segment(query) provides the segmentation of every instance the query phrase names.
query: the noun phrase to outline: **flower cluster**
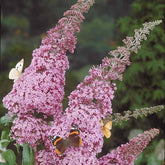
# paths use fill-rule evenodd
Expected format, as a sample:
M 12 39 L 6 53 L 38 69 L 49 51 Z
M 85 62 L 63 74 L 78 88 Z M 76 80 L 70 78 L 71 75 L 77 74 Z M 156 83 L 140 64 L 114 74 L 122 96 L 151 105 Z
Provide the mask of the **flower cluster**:
M 142 48 L 141 47 L 141 43 L 142 41 L 147 39 L 147 36 L 150 32 L 150 30 L 153 30 L 155 26 L 160 24 L 163 21 L 161 20 L 157 20 L 152 22 L 147 22 L 143 24 L 143 28 L 137 29 L 135 29 L 135 32 L 134 37 L 125 37 L 127 38 L 122 41 L 126 44 L 126 45 L 129 50 L 134 52 L 137 53 L 138 49 Z
M 35 156 L 36 160 L 35 159 L 36 164 L 60 164 L 62 165 L 69 164 L 98 164 L 98 160 L 96 157 L 96 153 L 101 152 L 101 150 L 103 143 L 103 135 L 102 135 L 100 122 L 97 122 L 100 120 L 99 115 L 95 112 L 97 112 L 97 109 L 90 109 L 90 112 L 89 110 L 90 106 L 82 106 L 78 107 L 71 111 L 73 112 L 68 112 L 60 118 L 54 122 L 48 135 L 57 135 L 65 139 L 66 138 L 68 137 L 70 129 L 71 129 L 71 125 L 76 124 L 78 125 L 80 131 L 80 135 L 79 135 L 82 139 L 82 146 L 78 148 L 76 147 L 68 147 L 64 154 L 61 156 L 57 155 L 54 150 L 55 149 L 50 140 L 48 138 L 46 142 L 44 150 L 39 151 Z M 50 155 L 46 159 L 45 155 Z M 74 163 L 73 162 L 72 160 L 74 160 Z
M 35 117 L 28 115 L 23 115 L 20 117 L 15 119 L 13 123 L 14 126 L 12 128 L 10 133 L 14 139 L 17 139 L 17 143 L 22 145 L 26 143 L 26 142 L 30 142 L 29 143 L 33 148 L 37 145 L 38 145 L 40 140 L 44 140 L 46 135 L 45 134 L 45 133 L 48 128 L 47 123 L 43 121 L 41 120 L 43 119 L 36 119 Z M 16 138 L 19 137 L 18 139 Z
M 142 134 L 139 134 L 138 137 L 135 137 L 130 140 L 129 143 L 123 144 L 115 149 L 117 150 L 112 150 L 111 153 L 108 154 L 104 156 L 99 159 L 99 164 L 101 165 L 105 165 L 109 164 L 110 165 L 114 164 L 119 165 L 133 165 L 135 160 L 136 160 L 138 155 L 142 152 L 151 140 L 153 138 L 160 133 L 158 129 L 152 129 L 148 131 L 146 131 Z
M 134 111 L 129 110 L 122 112 L 125 114 L 123 115 L 120 113 L 113 113 L 113 126 L 114 124 L 117 125 L 123 125 L 121 124 L 125 121 L 129 121 L 128 120 L 133 117 L 137 119 L 138 117 L 142 117 L 141 118 L 150 114 L 150 115 L 154 113 L 158 113 L 160 111 L 165 108 L 165 106 L 163 105 L 159 105 L 155 106 L 148 108 L 147 107 L 139 109 L 135 109 Z M 106 118 L 107 121 L 112 120 L 112 115 L 107 115 Z
M 102 148 L 103 140 L 103 135 L 101 131 L 100 119 L 105 117 L 106 113 L 110 114 L 112 113 L 111 102 L 114 96 L 114 92 L 116 89 L 115 83 L 111 81 L 118 79 L 122 80 L 122 74 L 127 66 L 125 65 L 130 65 L 129 57 L 130 53 L 129 49 L 125 47 L 118 47 L 117 50 L 112 51 L 109 53 L 113 58 L 103 58 L 102 64 L 89 70 L 90 75 L 85 77 L 84 81 L 77 86 L 77 89 L 72 92 L 69 97 L 69 106 L 66 110 L 64 115 L 54 122 L 49 133 L 47 134 L 51 135 L 57 135 L 63 138 L 67 138 L 69 132 L 72 124 L 77 124 L 80 129 L 80 136 L 83 140 L 82 147 L 78 148 L 68 148 L 64 156 L 59 160 L 59 155 L 55 154 L 54 158 L 50 160 L 47 158 L 45 163 L 51 161 L 52 164 L 67 164 L 71 163 L 70 158 L 74 159 L 74 164 L 81 164 L 81 162 L 87 162 L 83 164 L 90 164 L 90 160 L 89 157 L 96 162 L 92 164 L 100 164 L 96 158 L 96 154 L 100 152 Z M 43 160 L 40 162 L 39 156 L 41 157 L 45 154 L 51 154 L 50 148 L 52 149 L 50 142 L 47 142 L 48 149 L 39 152 L 36 156 L 36 161 L 41 163 Z M 91 151 L 94 154 L 92 159 Z M 79 155 L 78 158 L 75 158 L 75 155 Z M 131 155 L 131 151 L 129 154 Z
M 15 134 L 20 127 L 20 123 L 22 123 L 22 118 L 28 116 L 29 121 L 36 120 L 35 115 L 40 116 L 40 113 L 45 118 L 52 116 L 55 121 L 56 117 L 62 115 L 62 102 L 64 95 L 65 76 L 65 72 L 69 67 L 69 63 L 66 54 L 68 50 L 73 53 L 77 41 L 76 39 L 75 32 L 79 32 L 79 27 L 84 18 L 82 14 L 83 13 L 88 11 L 93 2 L 92 0 L 87 1 L 83 0 L 79 0 L 76 4 L 71 7 L 71 9 L 64 13 L 64 17 L 60 20 L 58 24 L 55 28 L 50 30 L 45 38 L 43 38 L 41 46 L 33 51 L 33 58 L 31 63 L 29 67 L 25 69 L 25 70 L 21 77 L 14 83 L 12 91 L 8 95 L 4 97 L 3 101 L 4 107 L 8 109 L 10 115 L 16 115 L 17 117 L 12 128 L 12 132 L 13 138 L 17 138 L 17 142 L 22 143 L 28 142 L 31 144 L 36 144 L 37 146 L 39 140 L 43 140 L 37 138 L 31 139 L 27 139 L 28 135 L 20 130 L 20 134 Z M 37 132 L 38 127 L 29 127 L 29 129 L 26 133 L 35 131 Z
M 44 163 L 49 162 L 53 164 L 57 164 L 57 159 L 60 164 L 69 164 L 70 160 L 69 157 L 75 157 L 78 153 L 79 157 L 74 159 L 75 164 L 80 164 L 80 162 L 86 162 L 86 164 L 90 164 L 89 159 L 96 162 L 92 164 L 98 164 L 98 161 L 96 157 L 97 153 L 101 152 L 102 147 L 103 143 L 103 135 L 101 129 L 100 120 L 102 116 L 104 118 L 107 113 L 112 114 L 111 102 L 114 96 L 114 91 L 116 88 L 115 84 L 109 80 L 114 80 L 113 78 L 117 79 L 116 74 L 121 74 L 124 70 L 119 67 L 125 65 L 129 62 L 122 62 L 122 65 L 119 64 L 117 69 L 114 65 L 114 70 L 116 70 L 116 73 L 107 70 L 107 64 L 111 65 L 115 60 L 111 61 L 107 58 L 103 60 L 103 64 L 97 67 L 94 67 L 89 71 L 90 75 L 85 77 L 84 81 L 78 85 L 76 90 L 73 91 L 69 97 L 69 107 L 66 109 L 65 114 L 55 121 L 51 128 L 50 132 L 47 133 L 50 135 L 57 135 L 63 138 L 67 138 L 68 135 L 71 128 L 71 125 L 76 124 L 79 126 L 80 132 L 80 136 L 83 140 L 82 147 L 78 148 L 68 148 L 67 151 L 60 161 L 57 154 L 55 154 L 54 158 L 50 160 L 46 159 Z M 49 140 L 47 143 L 47 149 L 41 151 L 36 154 L 36 162 L 41 163 L 44 159 L 40 159 L 41 155 L 47 154 L 51 154 L 52 150 L 52 145 Z M 129 56 L 129 53 L 125 55 Z

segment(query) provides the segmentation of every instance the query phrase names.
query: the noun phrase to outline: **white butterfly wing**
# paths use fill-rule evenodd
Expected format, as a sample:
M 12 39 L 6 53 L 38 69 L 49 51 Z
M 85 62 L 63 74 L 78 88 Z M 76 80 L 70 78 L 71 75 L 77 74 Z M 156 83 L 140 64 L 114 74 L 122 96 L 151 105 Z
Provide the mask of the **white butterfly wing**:
M 21 74 L 22 72 L 24 63 L 24 59 L 21 60 L 16 64 L 15 69 L 17 69 Z
M 20 73 L 17 69 L 13 68 L 12 68 L 9 73 L 9 79 L 16 80 L 21 76 L 21 71 Z

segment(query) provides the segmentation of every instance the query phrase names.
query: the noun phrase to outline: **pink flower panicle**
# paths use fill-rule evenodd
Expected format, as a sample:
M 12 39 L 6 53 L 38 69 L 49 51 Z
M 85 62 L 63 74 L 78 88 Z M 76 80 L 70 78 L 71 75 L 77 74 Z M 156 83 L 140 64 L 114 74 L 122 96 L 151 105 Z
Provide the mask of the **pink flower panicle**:
M 110 75 L 114 75 L 112 76 L 110 76 L 110 80 L 114 80 L 118 79 L 122 81 L 122 74 L 126 68 L 126 66 L 130 65 L 130 61 L 129 60 L 130 56 L 130 52 L 128 48 L 124 47 L 118 47 L 117 49 L 109 52 L 109 55 L 112 57 L 110 58 L 105 57 L 102 61 L 103 62 L 103 66 L 107 69 L 109 68 L 109 71 L 108 71 Z
M 61 116 L 63 111 L 62 108 L 62 102 L 64 95 L 65 76 L 65 72 L 69 67 L 69 63 L 66 54 L 68 49 L 73 54 L 77 40 L 74 32 L 80 32 L 79 27 L 84 18 L 82 13 L 88 11 L 90 7 L 95 2 L 92 0 L 79 0 L 77 4 L 73 5 L 70 10 L 66 11 L 62 19 L 60 19 L 58 24 L 55 28 L 48 31 L 47 36 L 43 38 L 41 46 L 33 51 L 33 58 L 31 63 L 29 67 L 25 69 L 25 70 L 21 77 L 14 83 L 12 91 L 8 95 L 3 98 L 3 106 L 9 110 L 8 114 L 12 115 L 16 115 L 18 118 L 14 122 L 12 129 L 11 134 L 13 138 L 17 138 L 18 143 L 22 144 L 28 141 L 28 137 L 32 134 L 39 131 L 44 132 L 45 130 L 45 126 L 40 128 L 39 122 L 43 121 L 34 117 L 34 113 L 41 114 L 46 118 L 52 116 L 54 120 L 59 116 Z M 29 138 L 29 143 L 34 147 L 37 145 L 39 140 L 43 140 L 41 135 L 38 134 L 38 136 Z M 27 131 L 20 128 L 20 124 L 26 119 L 29 123 L 31 128 L 28 128 Z M 49 126 L 47 123 L 47 128 L 49 131 Z
M 129 64 L 129 58 L 130 52 L 126 49 L 128 48 L 120 47 L 115 51 L 111 54 L 120 54 L 120 58 L 117 56 L 111 59 L 105 58 L 100 66 L 94 67 L 89 71 L 90 75 L 85 77 L 84 81 L 78 85 L 76 90 L 73 91 L 69 97 L 69 106 L 66 110 L 64 115 L 60 118 L 53 123 L 55 124 L 51 127 L 51 131 L 47 134 L 52 135 L 57 135 L 63 138 L 67 137 L 70 130 L 72 124 L 78 124 L 80 131 L 80 136 L 83 140 L 83 145 L 79 148 L 71 148 L 67 150 L 63 159 L 59 160 L 58 155 L 55 153 L 54 159 L 50 160 L 52 164 L 69 164 L 70 160 L 73 159 L 75 164 L 81 164 L 80 162 L 84 162 L 82 164 L 90 164 L 89 157 L 95 162 L 94 164 L 99 164 L 98 160 L 95 155 L 100 152 L 102 148 L 103 142 L 103 133 L 102 135 L 100 120 L 102 116 L 104 118 L 107 113 L 112 114 L 111 102 L 114 96 L 114 90 L 116 90 L 116 87 L 112 80 L 116 80 L 119 76 L 125 70 L 125 66 Z M 47 154 L 51 154 L 51 150 L 47 149 L 48 150 L 41 151 L 36 155 L 37 159 L 36 161 L 38 162 L 39 155 L 41 155 L 47 152 Z M 75 155 L 79 155 L 79 157 L 75 159 Z M 49 141 L 48 145 L 51 145 L 50 149 L 52 145 Z M 57 160 L 61 162 L 56 163 Z M 90 155 L 92 151 L 93 155 Z M 108 70 L 109 65 L 110 69 Z
M 130 54 L 128 49 L 123 47 L 119 47 L 116 51 L 112 52 L 112 54 L 120 54 L 111 59 L 105 58 L 100 66 L 94 67 L 89 71 L 90 75 L 85 77 L 84 81 L 78 85 L 76 90 L 73 91 L 69 97 L 69 106 L 66 110 L 64 115 L 54 122 L 51 128 L 50 132 L 48 132 L 49 136 L 51 135 L 55 135 L 59 136 L 63 138 L 67 138 L 72 124 L 78 124 L 80 131 L 80 136 L 83 140 L 83 145 L 79 148 L 68 148 L 64 155 L 60 160 L 58 155 L 54 152 L 54 159 L 50 159 L 46 158 L 46 160 L 41 161 L 48 162 L 55 164 L 66 164 L 73 163 L 70 159 L 74 159 L 74 163 L 77 164 L 90 164 L 89 157 L 95 162 L 94 164 L 99 164 L 98 160 L 95 155 L 100 152 L 102 148 L 103 142 L 103 133 L 102 135 L 100 120 L 102 116 L 104 118 L 107 113 L 112 114 L 111 102 L 114 96 L 114 90 L 116 90 L 116 85 L 111 81 L 117 79 L 119 74 L 123 75 L 122 74 L 126 67 L 129 63 L 129 56 Z M 36 162 L 41 162 L 40 158 L 46 153 L 51 155 L 52 145 L 49 139 L 47 143 L 48 148 L 42 151 L 39 151 L 36 155 Z M 76 154 L 79 157 L 75 157 Z M 108 68 L 110 65 L 110 69 Z
M 159 134 L 159 130 L 157 129 L 152 129 L 148 131 L 145 131 L 143 134 L 139 134 L 138 137 L 136 137 L 132 138 L 129 142 L 118 147 L 117 148 L 116 150 L 112 150 L 111 153 L 108 154 L 104 156 L 99 159 L 99 165 L 113 165 L 111 164 L 120 165 L 133 165 L 135 160 L 136 160 L 138 155 L 143 151 L 151 140 L 153 138 Z
M 45 136 L 45 132 L 47 131 L 48 127 L 47 123 L 45 122 L 41 119 L 37 119 L 34 117 L 30 115 L 21 115 L 21 116 L 15 119 L 13 123 L 13 127 L 11 128 L 10 137 L 11 135 L 14 140 L 15 138 L 17 143 L 22 145 L 26 143 L 29 143 L 34 149 L 36 145 L 38 145 L 41 140 L 44 140 Z
M 59 24 L 53 29 L 49 30 L 47 35 L 42 41 L 42 45 L 37 49 L 33 50 L 33 58 L 31 64 L 25 71 L 19 80 L 14 84 L 13 89 L 3 100 L 4 106 L 11 111 L 9 113 L 33 113 L 34 109 L 47 115 L 58 115 L 62 113 L 62 102 L 64 94 L 65 76 L 65 70 L 69 68 L 69 63 L 66 54 L 67 49 L 73 54 L 77 40 L 74 34 L 78 29 L 80 25 L 84 18 L 82 14 L 83 12 L 87 12 L 89 8 L 94 2 L 92 1 L 85 1 L 81 0 L 76 4 L 71 7 L 71 9 L 64 13 L 65 17 L 59 20 Z M 83 7 L 86 6 L 86 8 Z
M 99 79 L 98 79 L 94 77 L 96 73 L 100 74 L 101 70 L 98 69 L 100 68 L 94 68 L 90 70 L 91 74 L 91 75 L 85 78 L 84 82 L 78 85 L 77 90 L 73 91 L 69 97 L 69 107 L 72 109 L 79 107 L 80 104 L 90 106 L 95 107 L 98 112 L 96 112 L 100 117 L 104 117 L 107 112 L 112 113 L 111 104 L 111 100 L 113 99 L 114 95 L 114 91 L 116 88 L 114 83 L 110 83 L 110 82 L 103 79 L 103 77 L 102 77 Z M 87 81 L 87 85 L 86 83 Z M 90 109 L 89 110 L 90 112 Z
M 114 92 L 116 89 L 116 85 L 111 81 L 118 79 L 122 80 L 122 75 L 127 65 L 130 65 L 129 57 L 130 53 L 129 49 L 125 47 L 118 47 L 118 49 L 110 52 L 109 54 L 113 57 L 111 58 L 104 58 L 101 65 L 94 67 L 89 71 L 90 75 L 85 77 L 84 81 L 78 85 L 76 89 L 70 94 L 69 99 L 69 106 L 66 110 L 64 115 L 54 122 L 48 135 L 56 135 L 66 139 L 70 130 L 72 124 L 78 124 L 80 131 L 80 136 L 83 140 L 83 145 L 79 148 L 73 148 L 75 147 L 68 148 L 63 156 L 59 158 L 59 157 L 53 150 L 54 159 L 45 158 L 47 160 L 40 160 L 44 154 L 52 155 L 52 145 L 49 139 L 47 143 L 46 143 L 49 147 L 43 151 L 39 151 L 36 155 L 36 162 L 49 162 L 53 164 L 73 164 L 73 159 L 75 164 L 90 164 L 91 158 L 94 162 L 91 164 L 99 164 L 98 159 L 96 159 L 96 154 L 100 152 L 102 148 L 103 142 L 103 135 L 101 129 L 100 120 L 102 116 L 104 118 L 107 113 L 112 114 L 111 101 L 114 96 Z M 93 155 L 90 155 L 92 151 Z
M 129 59 L 130 53 L 128 49 L 124 47 L 118 47 L 118 49 L 110 52 L 110 54 L 114 57 L 110 58 L 107 58 L 107 57 L 102 60 L 102 64 L 89 70 L 90 75 L 85 77 L 84 81 L 78 85 L 76 90 L 72 92 L 70 96 L 69 97 L 69 107 L 72 108 L 68 110 L 70 110 L 75 108 L 81 104 L 95 107 L 97 109 L 99 116 L 104 118 L 107 113 L 111 114 L 112 113 L 111 102 L 113 100 L 114 96 L 114 92 L 116 89 L 116 85 L 111 81 L 118 79 L 122 80 L 122 74 L 126 68 L 127 67 L 125 66 L 130 64 Z
M 85 19 L 82 13 L 88 12 L 89 8 L 93 5 L 94 1 L 92 0 L 87 0 L 89 1 L 83 0 L 78 0 L 78 3 L 77 3 L 71 7 L 71 9 L 66 11 L 63 18 L 59 20 L 58 25 L 53 29 L 49 30 L 48 35 L 42 40 L 42 44 L 47 45 L 51 44 L 52 46 L 53 44 L 53 51 L 61 50 L 65 50 L 65 51 L 69 50 L 72 54 L 74 51 L 77 40 L 75 35 L 74 37 L 74 33 L 76 32 L 80 32 L 79 26 L 80 28 L 80 23 Z
M 45 146 L 44 150 L 38 152 L 35 156 L 36 160 L 36 164 L 44 163 L 50 165 L 46 162 L 50 162 L 50 164 L 60 164 L 62 165 L 69 164 L 73 164 L 73 159 L 75 165 L 78 164 L 98 164 L 98 159 L 97 161 L 96 155 L 99 151 L 100 153 L 103 143 L 103 135 L 101 131 L 100 118 L 100 114 L 99 116 L 97 109 L 92 105 L 79 104 L 75 107 L 69 107 L 66 109 L 66 113 L 55 121 L 53 125 L 51 126 L 51 130 L 46 133 L 50 136 L 53 135 L 59 136 L 65 139 L 66 138 L 68 137 L 71 127 L 73 124 L 77 124 L 79 128 L 80 132 L 80 135 L 79 135 L 82 139 L 82 146 L 78 148 L 76 147 L 68 147 L 64 154 L 62 156 L 58 156 L 55 152 L 54 149 L 55 149 L 50 140 L 48 138 L 45 142 Z M 44 154 L 50 155 L 48 158 L 45 158 Z M 53 155 L 54 155 L 53 160 L 51 155 Z

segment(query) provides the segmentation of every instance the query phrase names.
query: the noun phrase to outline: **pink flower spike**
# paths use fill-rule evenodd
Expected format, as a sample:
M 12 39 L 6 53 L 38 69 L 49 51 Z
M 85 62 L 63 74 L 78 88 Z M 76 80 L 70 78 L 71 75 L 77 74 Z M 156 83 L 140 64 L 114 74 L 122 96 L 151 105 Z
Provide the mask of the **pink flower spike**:
M 146 131 L 142 134 L 139 134 L 138 137 L 135 137 L 131 139 L 128 143 L 124 144 L 123 144 L 115 150 L 112 150 L 111 153 L 108 154 L 104 156 L 99 159 L 99 165 L 108 165 L 106 164 L 113 165 L 111 164 L 120 165 L 133 165 L 135 160 L 136 160 L 138 155 L 143 151 L 151 140 L 153 138 L 159 134 L 159 130 L 157 129 L 152 129 L 148 131 Z

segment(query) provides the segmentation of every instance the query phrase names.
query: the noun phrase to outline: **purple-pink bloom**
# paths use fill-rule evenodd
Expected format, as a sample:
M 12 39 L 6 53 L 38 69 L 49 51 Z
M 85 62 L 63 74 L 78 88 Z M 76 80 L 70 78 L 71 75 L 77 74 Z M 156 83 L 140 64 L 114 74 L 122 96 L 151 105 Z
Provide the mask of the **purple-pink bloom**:
M 49 137 L 51 135 L 59 136 L 65 139 L 68 137 L 71 127 L 73 124 L 77 124 L 79 128 L 80 132 L 80 135 L 79 135 L 82 139 L 82 146 L 78 148 L 76 147 L 68 147 L 64 154 L 61 156 L 54 152 L 55 148 L 49 139 L 45 142 L 45 150 L 43 151 L 39 151 L 36 155 L 36 162 L 44 163 L 49 162 L 53 164 L 59 164 L 63 165 L 68 164 L 80 164 L 98 164 L 98 161 L 96 157 L 96 154 L 101 151 L 103 143 L 103 135 L 101 129 L 99 112 L 95 109 L 93 105 L 85 105 L 81 104 L 78 106 L 73 108 L 67 108 L 66 113 L 61 117 L 57 119 L 51 127 L 51 129 L 48 133 Z M 53 152 L 54 157 L 52 160 L 51 157 L 47 158 L 43 158 L 41 159 L 39 158 L 42 153 L 43 155 L 43 152 L 51 155 L 51 152 Z M 42 160 L 44 159 L 48 159 L 46 161 Z M 58 161 L 59 163 L 56 162 Z
M 27 142 L 33 147 L 37 146 L 39 141 L 45 141 L 42 136 L 42 132 L 44 130 L 46 135 L 48 136 L 46 130 L 49 130 L 50 126 L 49 127 L 50 123 L 45 123 L 42 118 L 39 119 L 35 116 L 41 116 L 41 115 L 45 118 L 52 116 L 53 119 L 56 120 L 58 116 L 62 116 L 62 102 L 64 95 L 65 75 L 65 71 L 69 68 L 69 64 L 68 59 L 66 55 L 67 51 L 74 52 L 75 47 L 77 40 L 74 32 L 80 32 L 79 27 L 84 18 L 82 14 L 83 13 L 88 11 L 90 7 L 95 2 L 91 1 L 78 0 L 78 3 L 72 6 L 71 9 L 64 13 L 64 17 L 60 19 L 58 24 L 55 28 L 48 31 L 47 36 L 43 38 L 41 46 L 33 51 L 33 58 L 31 63 L 29 67 L 25 69 L 25 70 L 21 77 L 14 83 L 12 91 L 8 95 L 4 97 L 3 101 L 4 107 L 9 110 L 8 114 L 12 116 L 16 116 L 11 132 L 12 138 L 17 139 L 18 144 L 23 144 Z M 24 129 L 21 129 L 21 123 Z M 42 124 L 44 125 L 44 129 L 42 129 Z M 36 137 L 32 135 L 37 134 Z M 27 123 L 24 126 L 23 123 Z M 27 138 L 31 136 L 29 139 Z
M 41 139 L 44 140 L 45 138 L 45 132 L 47 131 L 48 127 L 47 123 L 43 121 L 41 120 L 43 119 L 37 119 L 30 115 L 22 115 L 24 116 L 20 116 L 14 120 L 13 125 L 10 132 L 10 135 L 14 140 L 15 138 L 17 143 L 22 145 L 26 143 L 29 143 L 34 149 L 35 147 L 35 146 L 39 144 Z
M 10 114 L 14 114 L 21 113 L 25 114 L 28 113 L 34 113 L 34 111 L 43 113 L 47 116 L 52 114 L 54 118 L 58 115 L 62 115 L 62 102 L 64 95 L 65 76 L 65 72 L 69 67 L 69 63 L 66 54 L 68 50 L 73 54 L 77 40 L 75 34 L 75 32 L 79 31 L 79 27 L 84 18 L 82 14 L 83 12 L 87 12 L 90 7 L 93 3 L 93 0 L 89 1 L 79 0 L 78 3 L 72 6 L 71 9 L 64 13 L 64 18 L 60 19 L 59 22 L 55 28 L 48 31 L 47 36 L 43 38 L 41 46 L 33 51 L 33 58 L 31 63 L 29 67 L 25 69 L 23 75 L 14 83 L 12 91 L 6 96 L 3 100 L 4 107 L 8 109 Z
M 133 165 L 135 160 L 136 160 L 138 155 L 143 151 L 151 140 L 153 138 L 159 134 L 159 130 L 157 129 L 152 129 L 148 131 L 146 131 L 142 134 L 139 134 L 138 137 L 136 137 L 132 138 L 129 142 L 118 147 L 117 148 L 116 150 L 112 150 L 111 153 L 108 154 L 104 156 L 99 159 L 99 165 L 114 165 L 112 164 L 119 165 Z
M 106 73 L 107 66 L 102 65 L 106 63 L 112 64 L 110 63 L 112 62 L 105 58 L 104 63 L 98 67 L 94 67 L 89 71 L 90 75 L 86 76 L 83 82 L 78 85 L 76 90 L 71 93 L 69 97 L 69 107 L 65 110 L 65 114 L 57 119 L 52 126 L 50 132 L 46 133 L 50 136 L 53 135 L 62 137 L 63 139 L 67 138 L 72 125 L 77 124 L 80 130 L 80 136 L 82 139 L 82 146 L 78 148 L 72 147 L 67 149 L 63 155 L 61 160 L 56 152 L 54 155 L 54 159 L 50 160 L 46 158 L 48 162 L 50 161 L 54 164 L 58 164 L 56 161 L 58 160 L 60 164 L 73 164 L 73 161 L 70 160 L 74 159 L 74 164 L 90 164 L 89 160 L 95 161 L 94 165 L 99 163 L 96 157 L 97 153 L 101 152 L 103 144 L 103 134 L 101 128 L 100 120 L 103 116 L 103 119 L 107 113 L 112 114 L 111 101 L 114 97 L 114 90 L 116 90 L 115 84 L 110 81 L 112 77 L 119 78 L 114 76 L 113 75 L 113 71 L 110 75 L 108 70 Z M 50 154 L 52 147 L 49 139 L 47 143 L 46 142 L 48 148 L 43 151 L 38 152 L 36 156 L 36 162 L 42 163 L 43 160 L 39 159 L 39 157 L 43 152 L 47 152 L 47 154 Z M 125 70 L 119 71 L 120 66 L 127 65 L 127 61 L 121 63 L 123 64 L 118 66 L 118 71 L 116 68 L 116 73 L 119 74 Z M 75 155 L 79 155 L 78 158 L 75 158 Z

